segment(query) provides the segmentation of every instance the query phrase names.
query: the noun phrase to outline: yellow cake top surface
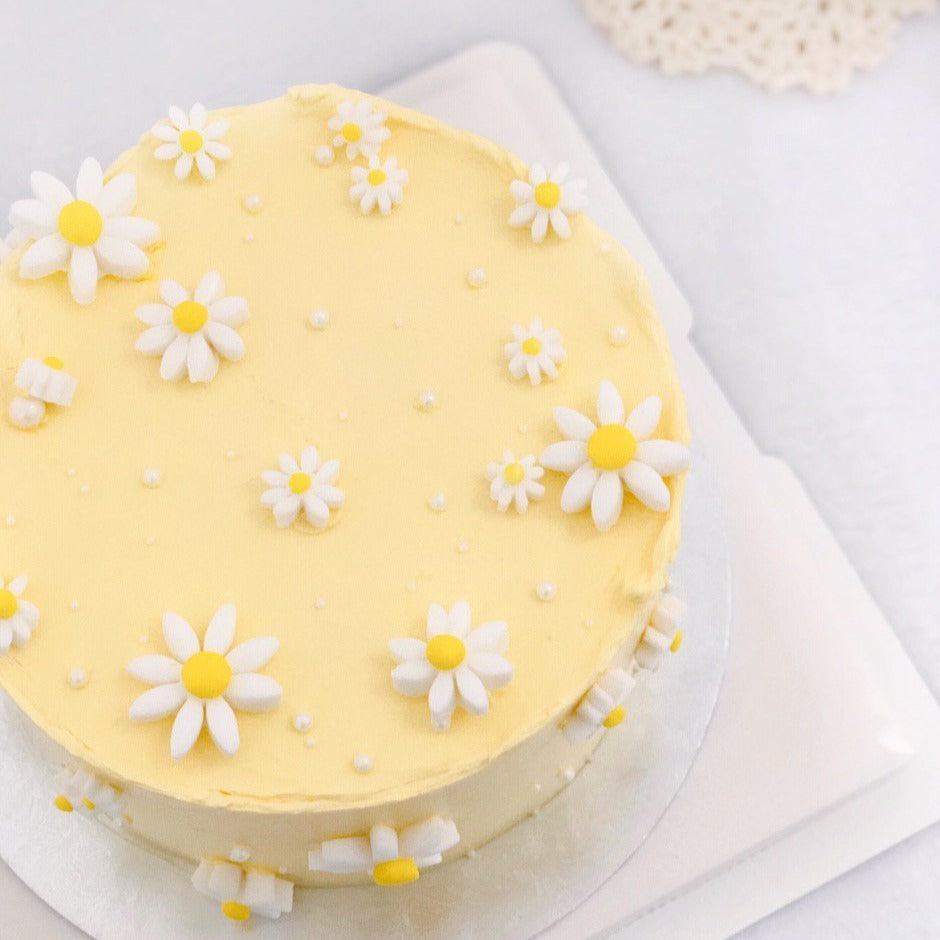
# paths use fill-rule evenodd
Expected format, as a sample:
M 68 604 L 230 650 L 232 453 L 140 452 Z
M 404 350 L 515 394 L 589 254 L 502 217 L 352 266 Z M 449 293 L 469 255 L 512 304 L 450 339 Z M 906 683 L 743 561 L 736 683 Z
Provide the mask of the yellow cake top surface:
M 28 281 L 17 273 L 22 248 L 0 265 L 0 393 L 4 408 L 22 392 L 13 381 L 28 357 L 79 380 L 70 406 L 48 405 L 41 426 L 28 431 L 0 421 L 0 579 L 29 575 L 22 597 L 42 615 L 27 643 L 0 655 L 0 683 L 48 734 L 105 774 L 194 801 L 241 806 L 343 804 L 401 798 L 461 777 L 571 708 L 636 628 L 638 616 L 662 587 L 677 540 L 681 475 L 667 479 L 673 505 L 656 513 L 625 490 L 621 515 L 608 531 L 598 531 L 589 511 L 567 514 L 560 507 L 566 474 L 545 472 L 545 495 L 522 512 L 498 510 L 485 470 L 509 451 L 520 459 L 563 439 L 552 410 L 563 405 L 595 419 L 599 384 L 609 379 L 629 410 L 652 394 L 663 400 L 655 437 L 687 442 L 685 411 L 663 332 L 637 264 L 582 214 L 572 214 L 568 240 L 550 231 L 541 244 L 507 220 L 517 205 L 509 186 L 529 169 L 498 146 L 375 98 L 391 134 L 380 149 L 409 173 L 400 204 L 365 215 L 349 194 L 354 167 L 370 167 L 340 147 L 326 166 L 313 157 L 336 136 L 327 124 L 342 102 L 363 97 L 332 86 L 304 86 L 275 101 L 213 113 L 209 121 L 229 120 L 215 178 L 176 177 L 173 163 L 153 157 L 161 141 L 149 133 L 104 175 L 135 174 L 138 192 L 133 215 L 159 225 L 161 238 L 147 250 L 151 270 L 139 279 L 103 278 L 91 305 L 76 304 L 64 273 Z M 201 636 L 225 603 L 237 609 L 234 643 L 273 635 L 280 649 L 260 671 L 280 684 L 282 703 L 263 713 L 236 710 L 240 745 L 234 757 L 222 754 L 205 731 L 182 759 L 170 755 L 172 717 L 140 724 L 129 719 L 130 704 L 149 687 L 125 671 L 137 656 L 167 654 L 160 618 L 174 611 Z M 447 731 L 432 728 L 427 697 L 411 699 L 392 688 L 390 640 L 424 636 L 428 608 L 468 601 L 474 625 L 505 621 L 513 679 L 491 694 L 486 715 L 457 710 Z M 246 349 L 241 361 L 222 360 L 212 382 L 164 381 L 160 361 L 134 348 L 145 328 L 134 312 L 160 301 L 163 278 L 193 289 L 209 270 L 220 273 L 226 295 L 246 298 L 251 317 L 236 327 Z M 341 465 L 335 483 L 345 497 L 322 531 L 300 522 L 280 528 L 263 498 L 262 474 L 311 445 Z M 504 346 L 535 319 L 560 332 L 566 357 L 555 380 L 511 377 Z M 189 685 L 207 695 L 227 679 L 221 664 L 207 659 L 189 667 Z M 622 460 L 631 445 L 613 432 L 590 443 L 594 461 Z M 77 210 L 57 223 L 76 245 L 95 236 L 94 222 Z M 176 307 L 173 321 L 180 330 L 200 327 L 200 310 Z M 372 759 L 368 773 L 353 766 L 357 754 Z M 438 661 L 460 655 L 438 643 Z

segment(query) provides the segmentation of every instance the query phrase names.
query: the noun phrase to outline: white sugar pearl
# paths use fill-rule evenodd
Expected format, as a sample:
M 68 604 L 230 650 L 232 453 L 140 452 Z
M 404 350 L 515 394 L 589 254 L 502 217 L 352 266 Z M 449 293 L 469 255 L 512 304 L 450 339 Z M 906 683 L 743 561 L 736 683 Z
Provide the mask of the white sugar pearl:
M 79 492 L 84 495 L 90 493 L 90 485 L 84 484 L 80 486 Z
M 468 543 L 463 541 L 458 543 L 457 550 L 460 554 L 466 554 L 469 550 L 470 547 Z
M 428 389 L 420 392 L 416 400 L 416 409 L 427 412 L 432 410 L 437 406 L 438 402 L 437 394 L 432 390 Z
M 412 580 L 406 584 L 406 588 L 409 592 L 413 592 L 417 591 L 417 585 L 416 581 Z
M 522 434 L 526 434 L 529 429 L 527 423 L 521 423 L 518 427 L 518 431 Z
M 321 610 L 326 607 L 326 599 L 322 597 L 318 597 L 315 601 L 314 605 L 316 609 Z
M 263 207 L 263 201 L 261 195 L 254 193 L 246 196 L 243 202 L 243 205 L 246 211 L 253 213 L 260 212 Z
M 156 468 L 147 468 L 143 474 L 142 481 L 144 485 L 149 488 L 156 488 L 160 486 L 162 482 L 162 474 L 160 470 Z
M 575 778 L 576 774 L 575 769 L 568 767 L 564 769 L 562 774 L 565 781 L 570 782 Z
M 600 248 L 601 254 L 609 254 L 612 249 L 610 243 L 604 243 Z
M 7 526 L 11 526 L 11 527 L 16 525 L 16 517 L 12 514 L 7 516 L 5 521 Z
M 243 240 L 247 243 L 250 243 L 254 241 L 255 237 L 252 232 L 248 232 L 243 236 Z
M 233 460 L 236 456 L 236 452 L 233 450 L 227 450 L 224 455 L 227 460 Z
M 584 626 L 588 628 L 592 628 L 595 624 L 595 619 L 590 617 L 585 619 Z
M 156 542 L 156 538 L 153 536 L 147 536 L 144 541 L 147 546 L 153 546 Z
M 66 476 L 71 478 L 77 476 L 77 470 L 74 468 L 68 468 L 66 472 Z
M 88 676 L 86 671 L 79 667 L 75 667 L 69 670 L 67 679 L 69 686 L 75 689 L 82 689 L 88 682 Z
M 485 269 L 481 267 L 475 267 L 468 272 L 467 279 L 470 286 L 477 288 L 482 286 L 486 283 L 487 277 L 487 273 Z
M 620 325 L 615 325 L 610 328 L 608 336 L 609 342 L 615 346 L 622 346 L 627 342 L 629 334 L 627 327 Z
M 326 328 L 329 322 L 329 312 L 324 308 L 318 308 L 309 313 L 308 320 L 309 324 L 313 329 L 322 330 Z
M 74 612 L 80 610 L 80 604 L 78 600 L 73 599 L 69 603 L 69 609 Z
M 340 422 L 347 422 L 349 419 L 349 412 L 344 410 L 338 413 L 337 417 Z
M 329 166 L 334 161 L 335 153 L 332 147 L 326 144 L 324 144 L 317 147 L 314 153 L 314 157 L 317 163 L 323 166 Z
M 543 581 L 536 588 L 536 594 L 539 599 L 546 602 L 554 599 L 557 592 L 557 587 L 553 582 Z
M 310 736 L 305 739 L 304 743 L 307 748 L 313 748 L 317 742 L 315 737 Z
M 236 845 L 230 850 L 229 858 L 233 863 L 240 864 L 246 863 L 251 857 L 250 851 L 247 847 L 240 845 Z
M 36 428 L 42 420 L 45 414 L 45 406 L 43 402 L 31 397 L 15 397 L 9 407 L 8 414 L 10 422 L 18 428 L 25 430 Z
M 395 329 L 400 329 L 404 326 L 404 321 L 402 317 L 398 317 L 393 321 L 393 325 Z
M 312 717 L 307 713 L 299 713 L 293 716 L 292 723 L 294 730 L 300 733 L 304 733 L 309 730 L 312 725 Z
M 354 769 L 359 773 L 368 773 L 374 768 L 373 759 L 370 754 L 360 753 L 355 756 L 353 763 Z
M 454 218 L 455 224 L 461 225 L 465 222 L 465 218 L 463 214 L 457 213 Z
M 446 507 L 446 496 L 442 493 L 438 492 L 433 494 L 432 494 L 428 501 L 429 508 L 436 512 L 442 512 Z

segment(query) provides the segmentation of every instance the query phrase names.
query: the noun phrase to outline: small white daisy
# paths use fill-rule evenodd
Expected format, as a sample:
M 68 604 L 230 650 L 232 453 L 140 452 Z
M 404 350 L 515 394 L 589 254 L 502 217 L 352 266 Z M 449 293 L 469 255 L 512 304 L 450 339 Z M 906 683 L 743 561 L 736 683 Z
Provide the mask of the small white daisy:
M 531 236 L 534 243 L 542 243 L 550 225 L 557 235 L 564 239 L 570 238 L 571 230 L 568 217 L 581 211 L 588 205 L 585 193 L 587 182 L 583 179 L 568 179 L 568 165 L 563 163 L 556 166 L 549 175 L 541 164 L 533 164 L 530 168 L 527 181 L 518 178 L 511 183 L 510 190 L 517 203 L 517 207 L 509 217 L 509 224 L 514 227 L 531 225 Z
M 400 204 L 403 199 L 403 187 L 408 183 L 408 172 L 398 167 L 396 159 L 390 156 L 382 163 L 377 156 L 371 156 L 368 167 L 354 166 L 351 171 L 353 185 L 349 191 L 351 200 L 358 203 L 363 214 L 370 214 L 377 205 L 381 213 L 384 217 L 389 215 L 393 206 Z
M 527 375 L 532 385 L 540 385 L 543 374 L 554 380 L 559 375 L 557 366 L 565 361 L 567 357 L 560 332 L 556 328 L 545 329 L 541 320 L 537 318 L 531 321 L 528 329 L 522 326 L 514 326 L 512 331 L 515 338 L 504 347 L 510 373 L 514 379 L 522 379 Z
M 248 921 L 252 913 L 274 920 L 292 910 L 293 896 L 293 884 L 265 870 L 244 868 L 230 862 L 204 858 L 190 879 L 196 890 L 220 903 L 222 915 L 236 922 Z
M 71 405 L 78 383 L 77 379 L 64 371 L 64 363 L 59 357 L 49 356 L 41 361 L 28 358 L 22 363 L 15 376 L 13 384 L 27 395 L 17 397 L 12 400 L 8 410 L 8 418 L 19 429 L 31 429 L 37 427 L 45 417 L 47 404 L 62 407 Z
M 617 667 L 606 672 L 587 692 L 564 727 L 564 732 L 569 743 L 575 744 L 587 741 L 602 728 L 611 728 L 620 724 L 626 716 L 626 710 L 622 703 L 636 685 L 636 679 L 623 668 Z
M 270 488 L 262 494 L 261 503 L 272 510 L 279 529 L 293 525 L 302 508 L 308 524 L 319 529 L 325 528 L 329 521 L 330 510 L 340 508 L 344 502 L 344 492 L 333 484 L 339 475 L 340 465 L 337 459 L 326 460 L 321 466 L 317 449 L 311 445 L 302 452 L 299 463 L 289 454 L 281 454 L 278 459 L 279 469 L 263 471 L 262 480 Z
M 489 707 L 489 690 L 503 689 L 513 678 L 513 667 L 504 657 L 508 644 L 507 625 L 500 621 L 488 622 L 471 631 L 471 610 L 466 600 L 458 600 L 448 613 L 441 604 L 432 604 L 427 614 L 427 642 L 412 638 L 397 639 L 390 642 L 389 649 L 399 664 L 391 672 L 395 689 L 402 694 L 414 697 L 428 696 L 432 725 L 437 731 L 450 728 L 452 716 L 458 705 L 473 715 L 485 715 Z
M 666 590 L 658 599 L 653 609 L 650 620 L 634 653 L 634 660 L 640 669 L 650 672 L 657 671 L 666 652 L 678 653 L 683 641 L 683 633 L 681 625 L 687 610 L 687 605 L 680 599 Z
M 74 195 L 63 183 L 49 174 L 37 171 L 31 174 L 30 182 L 35 198 L 16 201 L 11 208 L 9 218 L 19 240 L 24 237 L 35 240 L 20 258 L 19 275 L 27 279 L 39 279 L 60 271 L 67 272 L 72 297 L 81 305 L 94 302 L 98 280 L 107 275 L 125 279 L 139 278 L 149 270 L 150 262 L 144 250 L 159 240 L 160 230 L 156 223 L 132 216 L 137 199 L 136 179 L 132 173 L 121 173 L 105 183 L 100 163 L 90 157 L 83 162 L 79 171 Z
M 420 870 L 441 863 L 443 853 L 459 843 L 460 837 L 454 822 L 435 816 L 397 831 L 388 825 L 376 825 L 365 835 L 327 840 L 318 844 L 309 852 L 308 866 L 311 871 L 338 874 L 369 873 L 377 885 L 390 886 L 411 883 L 419 878 Z
M 344 147 L 348 159 L 352 160 L 361 155 L 370 158 L 378 154 L 382 142 L 389 138 L 390 130 L 385 126 L 386 114 L 380 111 L 373 110 L 373 104 L 367 99 L 363 98 L 357 102 L 346 101 L 339 104 L 336 113 L 327 123 L 328 128 L 337 132 L 333 139 L 333 147 Z
M 517 460 L 512 452 L 505 452 L 500 461 L 490 463 L 486 469 L 486 476 L 490 483 L 490 496 L 495 501 L 500 512 L 505 512 L 513 503 L 518 513 L 526 513 L 530 499 L 538 500 L 545 494 L 545 488 L 539 481 L 544 474 L 544 469 L 536 464 L 535 455 L 528 455 Z
M 626 417 L 621 396 L 611 382 L 605 380 L 600 383 L 597 405 L 599 427 L 587 417 L 569 408 L 555 407 L 554 417 L 559 430 L 570 439 L 550 445 L 538 459 L 546 468 L 571 475 L 562 493 L 561 508 L 568 513 L 578 513 L 590 505 L 594 522 L 599 531 L 608 531 L 621 515 L 624 485 L 645 506 L 659 512 L 668 511 L 671 501 L 670 492 L 662 478 L 677 474 L 688 468 L 691 457 L 689 449 L 683 444 L 666 440 L 650 439 L 660 420 L 662 404 L 658 397 L 652 396 L 643 401 Z
M 29 582 L 24 574 L 11 580 L 5 586 L 2 578 L 0 578 L 0 654 L 6 653 L 12 644 L 19 648 L 25 647 L 38 625 L 40 617 L 39 610 L 31 603 L 23 599 L 22 595 Z
M 169 110 L 169 123 L 163 121 L 154 126 L 152 133 L 164 143 L 156 148 L 153 155 L 159 160 L 175 160 L 174 173 L 177 179 L 183 180 L 190 175 L 194 165 L 204 179 L 211 180 L 216 176 L 215 160 L 227 161 L 232 157 L 232 150 L 220 140 L 229 129 L 230 122 L 222 118 L 206 125 L 207 113 L 204 107 L 198 103 L 193 106 L 188 115 L 181 108 L 173 106 Z
M 162 355 L 160 374 L 166 381 L 177 381 L 188 373 L 190 382 L 211 382 L 218 372 L 219 355 L 230 361 L 239 361 L 246 352 L 244 342 L 234 328 L 245 322 L 250 317 L 246 298 L 238 296 L 224 296 L 224 284 L 218 272 L 211 271 L 201 279 L 192 295 L 176 281 L 164 280 L 159 288 L 164 304 L 146 304 L 136 311 L 137 318 L 150 328 L 142 333 L 134 346 L 137 350 L 148 355 Z
M 83 815 L 94 817 L 101 817 L 114 824 L 120 824 L 123 820 L 123 797 L 120 789 L 85 768 L 64 768 L 57 777 L 55 783 L 58 792 L 53 802 L 54 807 L 65 813 L 76 811 Z
M 175 760 L 184 757 L 196 742 L 205 723 L 216 746 L 225 756 L 233 756 L 238 750 L 240 738 L 234 708 L 251 712 L 268 711 L 281 702 L 281 687 L 273 679 L 254 671 L 264 667 L 276 653 L 280 643 L 273 637 L 254 637 L 232 649 L 236 624 L 236 608 L 227 603 L 218 609 L 208 626 L 202 646 L 191 626 L 177 614 L 168 613 L 163 616 L 163 635 L 171 655 L 146 655 L 135 659 L 126 667 L 131 676 L 155 686 L 134 700 L 128 715 L 134 721 L 156 721 L 176 712 L 170 739 L 170 754 Z

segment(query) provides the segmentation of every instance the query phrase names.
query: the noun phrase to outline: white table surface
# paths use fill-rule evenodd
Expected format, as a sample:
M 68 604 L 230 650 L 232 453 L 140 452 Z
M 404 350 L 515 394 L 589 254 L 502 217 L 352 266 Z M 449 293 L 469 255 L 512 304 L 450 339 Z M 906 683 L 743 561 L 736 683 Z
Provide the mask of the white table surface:
M 940 487 L 940 432 L 940 172 L 940 18 L 914 20 L 902 29 L 893 58 L 836 98 L 769 94 L 731 75 L 674 80 L 617 58 L 572 0 L 507 4 L 504 0 L 329 3 L 234 0 L 212 3 L 115 4 L 110 0 L 44 0 L 0 9 L 0 206 L 24 194 L 29 170 L 41 167 L 68 177 L 88 152 L 109 160 L 174 103 L 229 104 L 278 95 L 293 83 L 330 80 L 371 90 L 476 41 L 501 37 L 524 43 L 540 57 L 579 117 L 614 179 L 696 311 L 695 342 L 760 446 L 792 465 L 935 694 L 940 692 Z M 935 827 L 743 932 L 747 939 L 934 937 L 940 932 L 940 832 Z M 0 909 L 36 924 L 27 892 L 4 887 Z

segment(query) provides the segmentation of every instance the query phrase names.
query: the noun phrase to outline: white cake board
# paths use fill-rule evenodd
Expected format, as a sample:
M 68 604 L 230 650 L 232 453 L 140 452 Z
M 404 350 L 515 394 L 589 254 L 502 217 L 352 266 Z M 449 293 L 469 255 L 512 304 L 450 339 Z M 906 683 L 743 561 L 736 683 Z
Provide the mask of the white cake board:
M 614 935 L 632 940 L 665 937 L 722 938 L 940 818 L 940 711 L 787 467 L 760 454 L 687 339 L 692 320 L 689 308 L 604 172 L 549 80 L 531 57 L 518 47 L 496 44 L 476 48 L 389 90 L 387 96 L 498 140 L 529 159 L 566 159 L 590 180 L 593 217 L 629 248 L 648 271 L 690 401 L 697 440 L 717 469 L 725 497 L 734 568 L 735 626 L 726 684 L 706 743 L 683 791 L 639 853 L 585 904 L 543 934 L 548 938 Z M 31 934 L 52 940 L 80 937 L 81 933 L 35 901 L 5 868 L 0 872 L 0 892 L 11 937 Z

